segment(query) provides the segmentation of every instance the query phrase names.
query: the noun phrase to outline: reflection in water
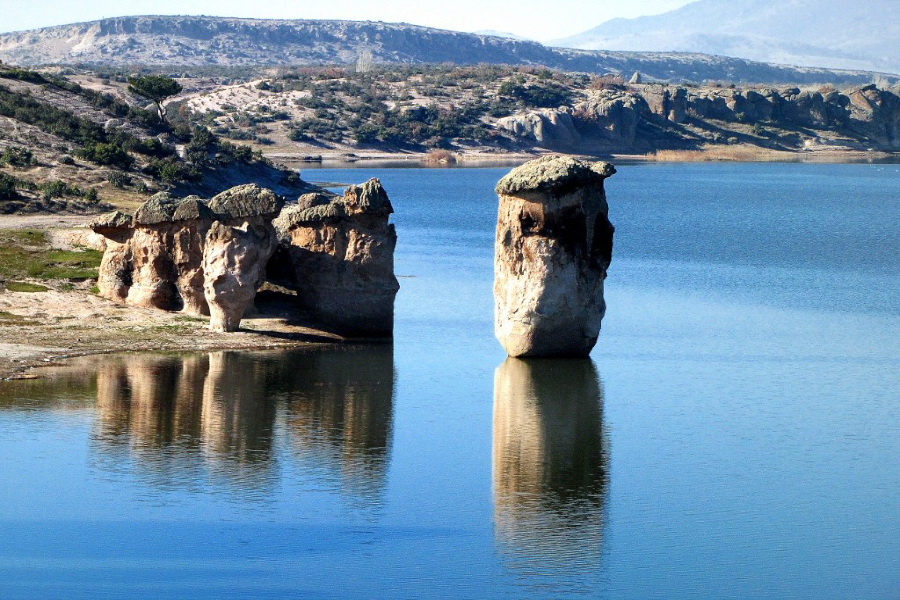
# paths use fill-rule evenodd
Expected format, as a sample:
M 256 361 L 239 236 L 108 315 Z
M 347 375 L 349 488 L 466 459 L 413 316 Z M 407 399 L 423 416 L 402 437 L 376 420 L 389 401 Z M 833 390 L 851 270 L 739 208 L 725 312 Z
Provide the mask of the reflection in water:
M 73 361 L 72 367 L 53 370 L 46 378 L 5 387 L 0 409 L 58 410 L 73 407 L 73 397 L 81 398 L 78 408 L 96 408 L 93 438 L 98 459 L 103 468 L 118 471 L 134 468 L 138 475 L 156 485 L 193 488 L 208 483 L 252 493 L 271 489 L 280 479 L 279 458 L 296 464 L 302 477 L 311 477 L 315 484 L 350 494 L 353 499 L 378 502 L 386 479 L 393 420 L 393 351 L 389 345 L 363 348 L 330 348 L 313 351 L 267 352 L 224 351 L 187 355 L 137 354 Z M 96 405 L 85 402 L 92 394 L 96 381 Z
M 316 386 L 298 386 L 292 394 L 288 409 L 288 424 L 294 449 L 300 460 L 340 486 L 342 490 L 359 499 L 370 499 L 381 495 L 386 481 L 393 415 L 393 355 L 378 346 L 347 355 L 339 352 L 319 353 L 309 356 L 302 366 L 311 372 L 307 379 L 315 380 Z
M 602 391 L 594 365 L 590 360 L 522 359 L 508 358 L 495 372 L 493 432 L 493 487 L 495 511 L 495 535 L 506 562 L 530 587 L 549 584 L 544 578 L 557 578 L 563 572 L 574 591 L 589 591 L 599 571 L 608 467 L 607 444 L 602 428 Z

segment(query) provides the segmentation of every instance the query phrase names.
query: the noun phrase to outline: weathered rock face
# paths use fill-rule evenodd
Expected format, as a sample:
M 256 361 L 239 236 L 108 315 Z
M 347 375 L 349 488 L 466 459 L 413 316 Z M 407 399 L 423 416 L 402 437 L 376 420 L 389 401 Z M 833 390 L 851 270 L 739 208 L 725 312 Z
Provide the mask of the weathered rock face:
M 229 190 L 213 198 L 208 204 L 194 196 L 176 200 L 165 193 L 157 194 L 141 206 L 133 217 L 117 212 L 102 216 L 91 224 L 92 229 L 108 239 L 98 279 L 99 295 L 129 305 L 181 311 L 198 315 L 212 315 L 211 328 L 229 332 L 237 328 L 244 310 L 251 305 L 257 288 L 262 283 L 266 264 L 276 245 L 276 237 L 271 222 L 280 209 L 281 200 L 272 192 L 254 185 L 243 185 Z M 228 290 L 229 285 L 239 289 Z
M 396 241 L 395 227 L 388 222 L 393 209 L 385 191 L 376 178 L 361 185 L 348 188 L 342 197 L 321 193 L 302 195 L 296 205 L 286 207 L 274 222 L 282 242 L 269 267 L 270 278 L 296 291 L 300 309 L 311 313 L 321 323 L 344 335 L 390 337 L 393 330 L 394 299 L 399 287 L 393 268 L 393 258 Z
M 266 265 L 273 253 L 277 242 L 269 223 L 261 227 L 246 221 L 239 227 L 227 225 L 215 221 L 205 236 L 202 266 L 204 296 L 209 307 L 211 319 L 210 328 L 217 331 L 233 331 L 237 329 L 245 312 L 253 303 L 257 290 L 265 280 Z
M 507 131 L 519 138 L 532 140 L 542 147 L 551 148 L 573 148 L 580 143 L 581 137 L 577 130 L 570 114 L 566 111 L 555 109 L 543 109 L 521 115 L 506 117 L 498 121 L 498 127 Z
M 854 91 L 849 95 L 850 104 L 849 108 L 853 119 L 853 129 L 882 145 L 894 149 L 900 148 L 900 97 L 892 93 L 880 90 L 874 84 Z
M 598 142 L 612 143 L 629 147 L 633 145 L 642 113 L 649 110 L 646 100 L 642 96 L 619 90 L 610 89 L 592 92 L 588 99 L 578 104 L 575 108 L 579 129 L 584 138 L 593 138 Z
M 564 157 L 545 157 L 522 165 L 500 180 L 496 189 L 500 200 L 495 251 L 495 334 L 510 356 L 587 356 L 596 342 L 606 307 L 603 295 L 604 280 L 611 258 L 614 227 L 609 222 L 603 180 L 615 173 L 614 167 L 606 163 L 591 164 Z

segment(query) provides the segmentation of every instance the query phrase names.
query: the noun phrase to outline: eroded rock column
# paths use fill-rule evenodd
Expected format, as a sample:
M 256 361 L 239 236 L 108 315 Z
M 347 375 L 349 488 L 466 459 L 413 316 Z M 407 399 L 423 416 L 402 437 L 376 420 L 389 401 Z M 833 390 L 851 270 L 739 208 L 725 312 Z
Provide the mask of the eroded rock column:
M 388 221 L 393 209 L 387 194 L 376 178 L 361 185 L 349 187 L 342 197 L 324 193 L 307 194 L 300 197 L 296 205 L 286 207 L 274 222 L 282 241 L 278 253 L 269 266 L 269 277 L 296 291 L 299 309 L 309 312 L 319 324 L 344 335 L 370 337 L 391 337 L 393 332 L 394 299 L 399 287 L 394 271 L 395 227 Z
M 587 356 L 596 343 L 606 307 L 603 295 L 604 283 L 611 258 L 614 229 L 608 219 L 608 207 L 603 186 L 604 180 L 616 172 L 608 162 L 592 164 L 564 157 L 543 157 L 516 168 L 498 183 L 499 207 L 495 249 L 495 334 L 509 355 L 514 357 Z
M 153 196 L 139 208 L 133 217 L 119 212 L 104 215 L 92 222 L 91 227 L 107 239 L 107 247 L 100 269 L 98 284 L 101 296 L 133 306 L 186 312 L 190 314 L 211 316 L 211 329 L 218 331 L 236 330 L 245 310 L 251 307 L 257 290 L 265 280 L 266 265 L 278 243 L 272 220 L 280 211 L 283 200 L 270 190 L 251 184 L 231 188 L 206 202 L 195 196 L 177 200 L 164 192 Z

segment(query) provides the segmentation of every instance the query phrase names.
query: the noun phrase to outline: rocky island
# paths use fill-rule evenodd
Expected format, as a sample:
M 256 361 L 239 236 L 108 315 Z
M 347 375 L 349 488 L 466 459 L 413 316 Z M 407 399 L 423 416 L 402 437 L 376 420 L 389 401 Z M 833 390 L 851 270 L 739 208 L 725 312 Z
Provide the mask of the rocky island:
M 531 161 L 512 171 L 499 182 L 496 189 L 500 201 L 495 246 L 495 329 L 497 337 L 511 357 L 587 356 L 596 343 L 606 307 L 603 295 L 604 282 L 611 259 L 614 229 L 608 219 L 608 209 L 603 182 L 616 171 L 612 165 L 603 162 L 591 164 L 565 157 L 550 157 Z

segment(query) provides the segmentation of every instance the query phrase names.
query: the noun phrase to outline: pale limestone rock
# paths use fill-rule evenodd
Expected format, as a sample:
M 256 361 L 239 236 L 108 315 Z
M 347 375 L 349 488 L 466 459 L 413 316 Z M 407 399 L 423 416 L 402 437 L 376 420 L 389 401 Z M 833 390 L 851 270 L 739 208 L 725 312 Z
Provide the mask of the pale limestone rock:
M 271 224 L 256 228 L 247 220 L 240 226 L 229 226 L 217 221 L 212 224 L 205 238 L 202 265 L 205 298 L 210 310 L 210 328 L 215 331 L 228 332 L 237 330 L 245 311 L 252 306 L 257 290 L 265 280 L 265 268 L 276 247 L 276 239 Z
M 642 113 L 649 110 L 646 100 L 640 94 L 618 89 L 604 89 L 589 92 L 587 99 L 577 104 L 575 110 L 580 117 L 580 130 L 582 137 L 594 144 L 613 144 L 626 147 L 634 145 Z
M 282 240 L 278 253 L 270 264 L 269 277 L 296 291 L 299 308 L 311 314 L 321 325 L 345 335 L 376 337 L 391 337 L 393 329 L 394 301 L 399 285 L 394 274 L 393 259 L 396 242 L 395 228 L 388 220 L 393 210 L 389 198 L 378 180 L 373 179 L 361 185 L 348 187 L 343 196 L 320 193 L 302 195 L 296 205 L 285 208 L 274 223 Z
M 581 139 L 571 115 L 564 110 L 556 109 L 541 109 L 524 114 L 501 118 L 497 124 L 498 128 L 508 131 L 516 137 L 535 141 L 538 145 L 548 148 L 571 148 L 576 146 L 580 143 Z
M 564 157 L 543 157 L 516 168 L 499 182 L 496 190 L 500 198 L 495 250 L 495 334 L 510 356 L 587 356 L 596 342 L 606 307 L 603 295 L 603 287 L 612 252 L 613 228 L 609 221 L 603 181 L 616 172 L 613 166 L 606 163 L 591 164 Z
M 251 305 L 256 288 L 262 283 L 266 264 L 277 243 L 271 221 L 278 211 L 282 200 L 272 192 L 254 185 L 243 185 L 219 194 L 207 204 L 196 196 L 176 200 L 166 193 L 156 194 L 141 206 L 133 217 L 117 212 L 101 216 L 90 225 L 92 229 L 106 238 L 107 246 L 100 269 L 98 284 L 101 296 L 130 305 L 180 311 L 197 315 L 210 315 L 209 288 L 221 306 L 215 309 L 219 316 L 212 321 L 215 329 L 231 330 L 241 318 L 232 314 L 239 302 L 231 299 L 224 287 L 226 281 L 239 286 L 255 285 L 250 300 Z M 215 224 L 244 232 L 210 238 L 208 234 Z M 213 269 L 218 283 L 210 288 L 206 268 Z M 203 267 L 208 253 L 211 259 L 207 268 Z M 247 273 L 233 272 L 234 268 L 247 269 Z M 215 241 L 214 247 L 206 248 L 210 239 Z M 234 298 L 247 294 L 243 288 Z M 248 244 L 256 244 L 256 248 L 247 248 Z M 250 264 L 257 259 L 261 264 Z

